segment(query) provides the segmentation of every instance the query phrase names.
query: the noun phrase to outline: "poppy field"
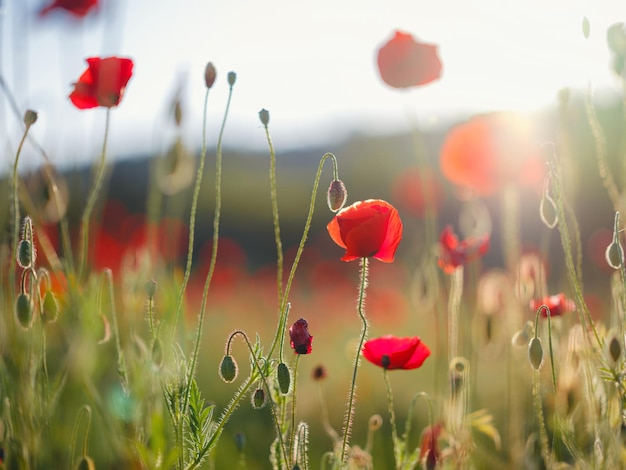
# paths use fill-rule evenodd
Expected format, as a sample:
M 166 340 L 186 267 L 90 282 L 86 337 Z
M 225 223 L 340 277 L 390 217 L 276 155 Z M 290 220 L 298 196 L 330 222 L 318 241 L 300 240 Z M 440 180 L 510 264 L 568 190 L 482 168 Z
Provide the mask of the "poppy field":
M 204 89 L 203 122 L 197 153 L 186 149 L 180 136 L 185 113 L 177 96 L 168 109 L 168 123 L 177 139 L 164 154 L 151 156 L 142 179 L 146 188 L 139 211 L 124 188 L 110 184 L 110 127 L 132 92 L 139 60 L 115 55 L 84 57 L 84 68 L 64 93 L 66 104 L 81 113 L 103 113 L 100 152 L 83 184 L 57 168 L 31 131 L 41 124 L 39 110 L 15 109 L 22 133 L 7 158 L 11 171 L 0 180 L 0 193 L 8 202 L 0 217 L 0 468 L 13 469 L 398 469 L 581 469 L 626 468 L 626 271 L 624 255 L 624 156 L 626 149 L 626 26 L 616 22 L 606 33 L 612 71 L 624 94 L 609 110 L 596 105 L 591 91 L 555 90 L 555 101 L 543 116 L 506 110 L 477 113 L 452 123 L 437 137 L 413 124 L 410 136 L 381 144 L 367 139 L 359 161 L 330 146 L 305 166 L 284 168 L 279 142 L 271 140 L 271 111 L 259 109 L 257 124 L 267 143 L 261 162 L 236 158 L 223 144 L 232 98 L 237 92 L 238 74 L 208 60 L 194 86 Z M 391 93 L 424 93 L 446 73 L 446 58 L 434 39 L 397 29 L 372 50 L 380 82 Z M 100 8 L 98 0 L 52 0 L 38 11 L 38 16 L 67 15 L 81 22 Z M 207 120 L 208 104 L 216 89 L 229 91 L 220 123 Z M 37 171 L 24 171 L 20 160 L 27 148 L 41 155 Z M 2 98 L 15 102 L 3 77 Z M 589 36 L 589 20 L 582 18 L 581 36 Z M 216 146 L 208 144 L 207 131 L 217 134 Z

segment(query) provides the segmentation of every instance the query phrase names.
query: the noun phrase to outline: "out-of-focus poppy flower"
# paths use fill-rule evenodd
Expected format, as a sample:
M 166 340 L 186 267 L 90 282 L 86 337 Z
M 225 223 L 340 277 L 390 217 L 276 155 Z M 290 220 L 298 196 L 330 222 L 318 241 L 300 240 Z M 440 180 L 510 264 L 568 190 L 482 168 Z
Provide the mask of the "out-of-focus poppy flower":
M 62 9 L 77 17 L 84 17 L 94 8 L 98 7 L 98 0 L 54 0 L 54 2 L 40 10 L 39 15 L 44 16 L 56 9 Z
M 74 90 L 70 93 L 69 98 L 78 109 L 88 109 L 100 106 L 110 108 L 118 105 L 122 99 L 126 86 L 132 75 L 133 67 L 133 60 L 126 58 L 111 57 L 105 58 L 92 57 L 87 59 L 88 68 L 74 85 Z
M 481 256 L 487 252 L 489 248 L 489 235 L 485 235 L 478 237 L 470 237 L 460 242 L 450 226 L 446 226 L 440 237 L 440 250 L 438 263 L 442 270 L 447 274 L 451 274 L 458 267 L 464 265 L 468 262 Z
M 378 67 L 382 80 L 388 85 L 395 88 L 404 88 L 425 85 L 440 78 L 442 67 L 438 54 L 436 45 L 424 43 L 415 40 L 411 34 L 395 31 L 394 36 L 379 49 L 377 59 Z
M 378 366 L 388 370 L 397 369 L 402 369 L 407 370 L 419 368 L 430 354 L 430 349 L 423 343 L 419 337 L 397 337 L 390 335 L 380 337 L 366 341 L 363 347 L 363 356 L 370 362 Z
M 443 174 L 449 181 L 461 187 L 470 189 L 481 196 L 493 195 L 507 185 L 512 183 L 524 186 L 532 186 L 540 192 L 545 173 L 545 162 L 531 125 L 530 121 L 517 114 L 504 112 L 476 116 L 464 123 L 459 124 L 449 132 L 441 148 L 440 163 Z
M 427 208 L 427 200 L 435 212 L 442 206 L 443 193 L 440 181 L 430 168 L 421 168 L 413 167 L 403 171 L 394 179 L 392 188 L 393 200 L 401 211 L 404 210 L 410 214 L 417 217 L 423 217 Z
M 296 354 L 310 354 L 312 350 L 312 344 L 313 336 L 309 334 L 307 321 L 302 318 L 294 323 L 289 329 L 290 343 Z
M 535 314 L 541 305 L 546 305 L 550 310 L 550 317 L 560 316 L 568 312 L 572 312 L 576 310 L 575 302 L 572 300 L 567 298 L 563 292 L 556 295 L 547 296 L 541 299 L 534 299 L 530 301 L 530 308 Z M 545 309 L 541 309 L 541 317 L 547 318 L 547 313 Z
M 437 467 L 437 463 L 441 460 L 441 452 L 438 444 L 438 440 L 443 430 L 443 426 L 440 422 L 424 429 L 420 449 L 420 461 L 425 469 L 429 470 L 433 470 Z
M 366 257 L 372 257 L 387 263 L 393 262 L 396 251 L 402 237 L 402 223 L 397 211 L 391 204 L 382 200 L 367 200 L 357 202 L 339 211 L 327 226 L 330 236 L 335 243 L 346 250 L 342 260 L 349 261 Z

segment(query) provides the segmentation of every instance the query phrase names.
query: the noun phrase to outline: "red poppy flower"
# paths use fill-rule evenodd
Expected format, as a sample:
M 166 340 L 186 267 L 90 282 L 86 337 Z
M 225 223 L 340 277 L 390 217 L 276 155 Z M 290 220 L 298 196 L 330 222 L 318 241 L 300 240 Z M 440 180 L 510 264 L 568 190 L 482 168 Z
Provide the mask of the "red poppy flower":
M 402 237 L 402 223 L 397 211 L 392 205 L 382 200 L 367 200 L 357 202 L 339 211 L 327 226 L 330 236 L 335 243 L 346 250 L 342 260 L 349 261 L 366 257 L 372 257 L 387 263 L 393 262 L 396 251 Z
M 122 98 L 126 86 L 132 75 L 133 63 L 132 59 L 115 57 L 101 58 L 87 58 L 88 68 L 80 77 L 69 97 L 73 104 L 80 109 L 87 109 L 101 106 L 110 108 L 118 105 Z
M 575 303 L 570 299 L 566 298 L 564 292 L 556 295 L 547 296 L 542 299 L 534 299 L 530 301 L 530 308 L 535 314 L 541 305 L 546 305 L 550 310 L 550 317 L 560 316 L 565 313 L 575 311 Z M 541 317 L 547 318 L 547 313 L 545 309 L 541 309 Z
M 43 16 L 56 9 L 62 9 L 67 11 L 77 17 L 85 17 L 91 9 L 97 7 L 98 3 L 98 0 L 54 0 L 53 3 L 40 10 L 39 15 Z
M 441 148 L 440 163 L 443 174 L 449 181 L 459 186 L 473 190 L 481 196 L 491 196 L 508 184 L 514 183 L 535 188 L 540 192 L 545 172 L 545 162 L 530 122 L 521 116 L 510 113 L 495 113 L 486 115 L 475 116 L 468 121 L 458 125 L 449 132 Z
M 432 209 L 437 212 L 441 207 L 443 200 L 443 191 L 439 179 L 433 170 L 429 168 L 424 168 L 412 167 L 401 171 L 392 183 L 392 189 L 393 199 L 401 210 L 403 210 L 416 217 L 424 217 L 427 206 L 427 202 L 431 205 Z
M 451 274 L 459 266 L 464 265 L 468 262 L 481 256 L 487 252 L 489 248 L 489 235 L 485 235 L 480 237 L 470 237 L 460 242 L 450 226 L 446 226 L 440 237 L 440 250 L 438 264 L 446 274 Z
M 313 336 L 309 334 L 307 321 L 302 318 L 294 323 L 289 329 L 290 343 L 296 354 L 310 354 L 312 350 L 312 345 Z
M 442 64 L 438 56 L 436 45 L 423 43 L 415 40 L 412 35 L 398 31 L 396 31 L 394 37 L 379 49 L 377 59 L 379 71 L 383 81 L 390 86 L 396 88 L 402 88 L 425 85 L 441 77 Z
M 362 351 L 365 358 L 370 362 L 378 366 L 389 370 L 396 369 L 402 369 L 406 370 L 419 368 L 430 354 L 430 349 L 423 343 L 419 337 L 403 337 L 401 338 L 389 335 L 366 341 Z
M 420 461 L 425 469 L 431 470 L 436 468 L 438 463 L 441 459 L 441 452 L 439 447 L 438 440 L 443 430 L 443 425 L 439 423 L 426 427 L 422 435 L 422 440 L 420 448 Z

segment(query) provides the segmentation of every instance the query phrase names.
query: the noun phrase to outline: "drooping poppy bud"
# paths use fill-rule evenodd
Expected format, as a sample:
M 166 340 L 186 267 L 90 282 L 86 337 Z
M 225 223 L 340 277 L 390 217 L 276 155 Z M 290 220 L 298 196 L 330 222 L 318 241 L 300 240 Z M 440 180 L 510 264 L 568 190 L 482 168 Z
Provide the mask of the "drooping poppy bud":
M 224 382 L 229 383 L 235 380 L 238 374 L 238 367 L 236 362 L 234 358 L 230 355 L 225 355 L 220 365 L 220 376 Z
M 42 304 L 41 317 L 42 323 L 50 323 L 56 321 L 58 314 L 58 305 L 56 299 L 54 295 L 51 291 L 47 291 L 44 295 L 44 298 Z
M 327 192 L 327 203 L 329 208 L 332 212 L 336 212 L 342 209 L 346 203 L 347 197 L 347 191 L 344 183 L 340 180 L 333 180 L 330 184 L 329 188 Z
M 529 360 L 532 366 L 535 370 L 539 370 L 543 364 L 543 347 L 540 338 L 534 336 L 529 343 L 528 354 Z
M 31 298 L 28 294 L 24 293 L 20 293 L 17 297 L 15 303 L 15 314 L 19 324 L 24 330 L 28 330 L 32 325 L 34 318 L 33 313 L 34 307 L 33 302 Z
M 265 391 L 261 388 L 257 388 L 253 393 L 251 398 L 251 402 L 254 409 L 259 409 L 263 407 L 265 405 L 266 401 L 266 396 Z

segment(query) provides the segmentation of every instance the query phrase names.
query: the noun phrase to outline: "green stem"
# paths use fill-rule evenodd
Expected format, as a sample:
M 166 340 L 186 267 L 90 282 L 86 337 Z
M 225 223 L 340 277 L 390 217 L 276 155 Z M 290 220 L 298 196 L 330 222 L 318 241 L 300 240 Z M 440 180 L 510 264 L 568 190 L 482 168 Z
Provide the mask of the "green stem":
M 279 352 L 280 362 L 283 362 L 283 349 L 285 330 L 288 314 L 288 300 L 290 291 L 295 274 L 298 265 L 310 230 L 315 204 L 318 187 L 324 162 L 328 158 L 332 159 L 334 171 L 334 178 L 338 180 L 337 159 L 332 153 L 325 153 L 321 159 L 318 168 L 312 192 L 308 214 L 303 234 L 293 263 L 291 267 L 280 307 L 280 315 L 276 333 L 267 357 L 271 357 L 276 347 L 280 344 Z
M 20 225 L 19 200 L 18 193 L 18 186 L 19 182 L 17 169 L 20 155 L 31 125 L 27 125 L 25 129 L 17 150 L 13 168 L 12 180 L 13 192 L 13 225 L 12 256 L 12 261 L 10 264 L 10 277 L 9 275 L 11 298 L 13 298 L 14 292 L 13 292 L 16 276 L 16 262 L 15 258 L 17 254 L 17 249 L 19 237 Z
M 540 374 L 539 370 L 533 370 L 533 401 L 535 409 L 536 417 L 538 421 L 540 440 L 540 444 L 542 457 L 547 469 L 551 468 L 551 456 L 549 451 L 549 447 L 547 434 L 544 419 L 540 389 Z
M 290 454 L 293 458 L 289 461 L 292 468 L 296 463 L 295 457 L 297 453 L 294 444 L 295 446 L 296 424 L 295 426 L 296 420 L 295 418 L 296 414 L 296 406 L 298 369 L 299 361 L 301 355 L 297 353 L 294 368 L 294 382 L 292 396 L 291 430 L 292 433 L 290 442 L 291 450 Z
M 203 110 L 203 121 L 202 148 L 196 175 L 196 178 L 193 192 L 189 223 L 189 233 L 186 266 L 182 283 L 178 297 L 173 328 L 173 334 L 176 333 L 178 321 L 181 314 L 185 291 L 190 277 L 193 255 L 195 232 L 195 225 L 198 201 L 202 181 L 204 173 L 204 167 L 207 151 L 207 140 L 206 133 L 207 117 L 208 99 L 210 89 L 206 88 Z
M 403 459 L 402 450 L 399 445 L 400 445 L 397 432 L 396 418 L 394 408 L 393 396 L 391 386 L 388 375 L 387 369 L 383 369 L 383 374 L 387 398 L 387 403 L 390 416 L 390 422 L 392 433 L 392 440 L 394 451 L 394 458 L 397 470 L 398 469 L 402 468 Z
M 276 158 L 274 149 L 267 124 L 264 124 L 265 131 L 270 153 L 270 195 L 271 199 L 273 220 L 275 241 L 277 253 L 277 280 L 278 300 L 280 306 L 282 303 L 283 275 L 283 250 L 280 232 L 279 215 L 277 199 L 276 176 Z
M 102 185 L 104 177 L 106 162 L 107 144 L 110 125 L 110 114 L 111 108 L 107 108 L 106 113 L 105 130 L 99 164 L 96 175 L 95 181 L 88 199 L 81 221 L 82 230 L 81 245 L 81 255 L 78 273 L 79 279 L 82 279 L 86 268 L 89 249 L 89 234 L 90 218 Z
M 364 343 L 367 337 L 368 329 L 368 322 L 365 315 L 364 306 L 364 301 L 367 287 L 368 269 L 368 257 L 361 258 L 360 275 L 360 280 L 358 296 L 357 312 L 362 322 L 362 331 L 359 343 L 355 356 L 351 383 L 347 410 L 344 418 L 342 444 L 341 451 L 341 464 L 345 463 L 347 456 L 346 454 L 353 422 L 356 386 L 357 373 L 360 362 L 361 351 Z
M 464 269 L 462 265 L 460 265 L 453 271 L 451 278 L 451 287 L 449 296 L 448 311 L 448 332 L 449 354 L 449 361 L 458 356 L 458 329 L 460 306 L 463 290 L 463 275 Z

